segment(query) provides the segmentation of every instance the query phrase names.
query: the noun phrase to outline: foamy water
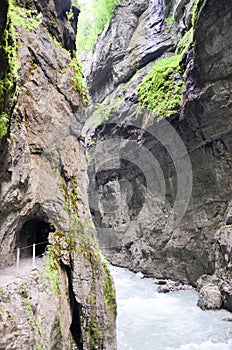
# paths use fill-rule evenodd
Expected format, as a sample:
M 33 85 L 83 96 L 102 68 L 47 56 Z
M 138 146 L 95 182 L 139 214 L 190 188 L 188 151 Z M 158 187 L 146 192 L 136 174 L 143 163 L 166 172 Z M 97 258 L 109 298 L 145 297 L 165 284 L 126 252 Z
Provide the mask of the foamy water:
M 125 269 L 115 267 L 111 267 L 111 272 L 114 279 L 117 294 L 118 314 L 117 323 L 118 345 L 118 350 L 226 350 L 232 350 L 232 322 L 224 321 L 223 318 L 232 318 L 232 314 L 224 310 L 214 311 L 203 311 L 196 306 L 197 298 L 197 293 L 194 291 L 171 292 L 166 294 L 158 293 L 152 279 L 141 279 L 135 274 Z

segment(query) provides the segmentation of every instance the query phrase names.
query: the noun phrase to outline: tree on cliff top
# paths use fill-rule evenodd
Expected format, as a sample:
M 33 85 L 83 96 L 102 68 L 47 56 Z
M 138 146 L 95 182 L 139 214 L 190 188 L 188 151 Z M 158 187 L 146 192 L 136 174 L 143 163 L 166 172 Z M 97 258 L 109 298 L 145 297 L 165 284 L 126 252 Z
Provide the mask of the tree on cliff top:
M 85 2 L 79 1 L 80 5 L 81 11 L 78 22 L 77 43 L 77 49 L 79 53 L 92 50 L 96 41 L 98 36 L 109 23 L 114 13 L 115 6 L 119 3 L 119 0 L 93 0 L 88 2 L 84 1 Z

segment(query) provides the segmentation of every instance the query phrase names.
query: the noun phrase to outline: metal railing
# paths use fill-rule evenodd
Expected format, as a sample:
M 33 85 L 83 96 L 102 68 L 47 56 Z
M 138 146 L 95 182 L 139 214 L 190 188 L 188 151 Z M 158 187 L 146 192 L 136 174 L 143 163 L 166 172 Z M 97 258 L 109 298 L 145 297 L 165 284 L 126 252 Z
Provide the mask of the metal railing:
M 19 274 L 20 258 L 20 252 L 23 250 L 30 248 L 32 248 L 32 267 L 34 270 L 35 266 L 36 248 L 36 246 L 44 244 L 48 244 L 50 242 L 46 241 L 43 241 L 45 242 L 36 243 L 32 243 L 34 244 L 23 247 L 17 247 L 16 250 L 16 274 L 17 278 Z

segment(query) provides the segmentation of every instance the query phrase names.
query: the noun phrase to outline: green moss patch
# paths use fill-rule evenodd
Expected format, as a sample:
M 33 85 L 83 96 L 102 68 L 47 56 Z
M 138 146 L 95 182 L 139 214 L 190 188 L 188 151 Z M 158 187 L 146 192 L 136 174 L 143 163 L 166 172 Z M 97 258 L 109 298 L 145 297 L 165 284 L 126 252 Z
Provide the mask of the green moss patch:
M 115 319 L 116 317 L 116 299 L 114 287 L 112 283 L 112 280 L 108 266 L 103 260 L 102 263 L 103 268 L 104 286 L 104 302 L 105 308 L 111 311 L 114 316 Z
M 124 101 L 124 98 L 118 97 L 119 98 L 114 98 L 108 99 L 100 103 L 98 103 L 96 104 L 94 113 L 91 119 L 92 122 L 94 127 L 96 128 L 111 117 L 119 110 L 121 105 Z
M 15 5 L 14 2 L 14 0 L 10 0 L 10 2 L 9 15 L 11 19 L 13 24 L 17 26 L 22 27 L 28 31 L 38 28 L 39 22 L 38 18 L 36 18 L 31 10 L 28 10 Z
M 75 91 L 79 92 L 83 104 L 85 107 L 88 103 L 89 97 L 88 89 L 84 79 L 82 65 L 78 57 L 74 57 L 72 60 L 70 54 L 66 49 L 63 48 L 56 38 L 52 37 L 47 31 L 46 33 L 54 43 L 57 46 L 68 54 L 70 58 L 70 60 L 64 69 L 61 70 L 61 73 L 66 73 L 66 71 L 70 68 L 72 69 L 73 73 L 72 79 L 73 81 L 73 86 Z
M 165 18 L 165 23 L 167 28 L 167 32 L 170 33 L 171 33 L 171 30 L 173 25 L 175 21 L 175 17 L 174 16 L 170 16 L 172 17 Z
M 137 89 L 139 98 L 139 104 L 138 113 L 142 113 L 142 110 L 146 109 L 155 114 L 159 120 L 172 115 L 176 114 L 179 110 L 182 100 L 182 95 L 184 88 L 184 83 L 182 75 L 182 69 L 180 64 L 182 59 L 182 55 L 178 54 L 159 60 L 155 65 L 145 77 Z
M 206 4 L 208 0 L 196 0 L 196 1 L 193 7 L 192 12 L 192 26 L 194 27 L 199 13 L 201 10 Z
M 47 249 L 47 258 L 44 264 L 43 276 L 44 278 L 49 280 L 51 284 L 51 289 L 54 294 L 55 295 L 59 297 L 60 296 L 59 279 L 59 275 L 57 258 L 56 254 L 55 254 L 53 246 L 49 245 Z
M 7 131 L 7 127 L 8 119 L 9 119 L 7 114 L 6 113 L 2 113 L 0 116 L 0 139 L 2 139 L 2 137 L 6 135 Z
M 16 32 L 15 27 L 22 27 L 27 30 L 32 30 L 38 27 L 39 21 L 35 18 L 33 18 L 32 12 L 15 5 L 14 0 L 9 0 L 9 6 L 7 16 L 7 22 L 3 37 L 0 43 L 0 62 L 2 71 L 1 72 L 2 78 L 0 81 L 0 140 L 6 135 L 8 128 L 8 123 L 10 118 L 11 110 L 15 102 L 16 90 L 16 85 L 18 78 L 18 71 L 20 67 L 20 63 L 18 57 L 18 35 Z
M 190 44 L 193 40 L 193 28 L 191 27 L 184 35 L 180 40 L 178 44 L 176 49 L 176 53 L 182 53 L 186 52 Z
M 88 92 L 87 86 L 84 80 L 83 73 L 83 71 L 81 63 L 77 58 L 73 58 L 69 64 L 70 68 L 71 66 L 74 70 L 73 80 L 74 88 L 74 89 L 80 93 L 82 99 L 82 103 L 85 105 L 87 105 L 89 97 Z
M 8 124 L 10 116 L 11 109 L 14 103 L 15 98 L 16 84 L 18 77 L 18 71 L 20 66 L 18 58 L 17 42 L 16 35 L 13 23 L 12 14 L 12 5 L 10 2 L 7 17 L 7 22 L 5 30 L 2 38 L 0 42 L 0 56 L 1 72 L 2 78 L 0 81 L 0 140 L 6 135 L 8 128 Z

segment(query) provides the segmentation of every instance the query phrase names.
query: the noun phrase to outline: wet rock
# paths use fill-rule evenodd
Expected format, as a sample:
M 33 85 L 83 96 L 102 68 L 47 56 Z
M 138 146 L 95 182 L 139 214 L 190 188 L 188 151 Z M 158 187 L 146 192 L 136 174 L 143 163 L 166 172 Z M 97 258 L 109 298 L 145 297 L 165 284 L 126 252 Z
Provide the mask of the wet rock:
M 166 293 L 170 292 L 170 288 L 166 287 L 168 286 L 163 286 L 161 287 L 160 285 L 157 289 L 157 292 L 160 293 Z
M 231 282 L 229 278 L 228 277 L 227 282 L 223 281 L 220 284 L 220 289 L 222 298 L 223 306 L 226 309 L 231 312 L 232 312 L 232 291 Z
M 25 249 L 27 256 L 31 258 L 31 250 L 25 247 L 35 243 L 48 245 L 49 232 L 53 232 L 55 236 L 50 235 L 50 255 L 45 264 L 44 278 L 34 270 L 35 276 L 17 279 L 9 287 L 11 293 L 1 299 L 1 305 L 5 302 L 3 313 L 0 307 L 0 348 L 9 350 L 42 348 L 47 349 L 81 349 L 85 350 L 96 347 L 106 350 L 116 349 L 115 325 L 116 311 L 114 292 L 110 276 L 100 259 L 87 199 L 87 165 L 84 153 L 84 146 L 79 140 L 83 123 L 83 105 L 80 92 L 75 89 L 73 79 L 74 71 L 70 57 L 75 55 L 75 31 L 68 19 L 66 10 L 62 13 L 62 6 L 70 6 L 70 1 L 63 2 L 58 0 L 42 1 L 44 0 L 18 2 L 19 6 L 30 8 L 35 16 L 40 18 L 37 27 L 28 31 L 20 24 L 15 27 L 20 68 L 18 73 L 17 92 L 10 114 L 10 119 L 7 137 L 0 142 L 0 269 L 15 264 L 17 248 Z M 5 66 L 0 55 L 1 70 Z M 49 33 L 55 36 L 61 46 L 57 42 Z M 25 290 L 25 282 L 29 286 Z M 0 11 L 1 15 L 5 5 Z
M 173 47 L 169 34 L 165 30 L 163 19 L 162 7 L 160 1 L 151 1 L 147 0 L 145 1 L 125 2 L 123 5 L 116 8 L 116 14 L 107 30 L 102 33 L 95 47 L 93 61 L 91 65 L 91 72 L 87 78 L 89 83 L 90 91 L 94 99 L 113 91 L 119 84 L 127 82 L 135 74 L 136 70 L 146 65 L 158 57 L 167 50 Z
M 206 310 L 212 310 L 219 309 L 223 306 L 222 301 L 221 293 L 218 286 L 214 284 L 210 283 L 209 283 L 200 289 L 200 292 L 197 304 L 201 309 Z
M 172 291 L 188 290 L 192 290 L 194 288 L 190 285 L 189 285 L 182 283 L 178 281 L 167 280 L 163 280 L 155 279 L 154 282 L 154 284 L 158 285 L 158 287 L 157 289 L 158 293 L 166 293 Z
M 140 272 L 136 273 L 136 278 L 141 279 L 145 278 L 144 277 L 144 274 Z
M 167 280 L 155 280 L 154 283 L 158 285 L 166 285 L 167 284 Z
M 133 9 L 140 1 L 127 4 L 116 9 L 116 14 L 109 27 L 101 36 L 95 47 L 93 65 L 86 70 L 92 98 L 92 104 L 89 109 L 89 120 L 85 123 L 93 128 L 97 123 L 97 116 L 101 106 L 107 118 L 96 130 L 94 141 L 97 146 L 91 148 L 93 162 L 89 165 L 90 187 L 96 195 L 89 198 L 98 228 L 98 238 L 103 251 L 113 263 L 158 278 L 171 278 L 195 285 L 197 280 L 202 274 L 214 274 L 217 248 L 216 232 L 223 222 L 230 223 L 230 214 L 226 220 L 228 205 L 231 199 L 232 107 L 230 96 L 231 86 L 231 56 L 229 57 L 232 36 L 230 4 L 226 1 L 205 1 L 195 19 L 194 45 L 190 45 L 184 56 L 183 65 L 186 71 L 184 96 L 181 112 L 167 120 L 183 141 L 191 163 L 190 177 L 193 181 L 190 201 L 184 216 L 175 228 L 171 224 L 178 186 L 176 169 L 170 151 L 180 149 L 168 139 L 164 137 L 161 142 L 148 131 L 159 129 L 161 123 L 156 123 L 156 117 L 145 112 L 138 118 L 138 98 L 137 87 L 158 59 L 171 55 L 175 50 L 177 42 L 191 27 L 193 1 L 164 1 L 164 6 L 158 1 L 145 1 L 138 18 Z M 148 161 L 143 161 L 137 166 L 139 152 L 137 147 L 148 150 L 152 160 L 156 161 L 162 170 L 160 175 L 150 167 Z M 229 250 L 221 244 L 220 259 L 225 260 L 223 264 L 229 272 L 231 264 Z M 114 212 L 107 212 L 105 204 L 114 189 Z M 168 32 L 163 16 L 177 16 Z M 149 193 L 147 183 L 147 175 L 151 177 L 156 185 Z M 185 201 L 186 191 L 181 183 L 181 203 Z M 106 150 L 112 149 L 112 160 L 106 161 Z M 165 185 L 164 196 L 158 191 L 162 188 L 161 183 Z M 118 25 L 123 18 L 124 27 Z M 226 247 L 229 243 L 229 236 L 225 241 Z M 185 157 L 179 156 L 179 161 Z

